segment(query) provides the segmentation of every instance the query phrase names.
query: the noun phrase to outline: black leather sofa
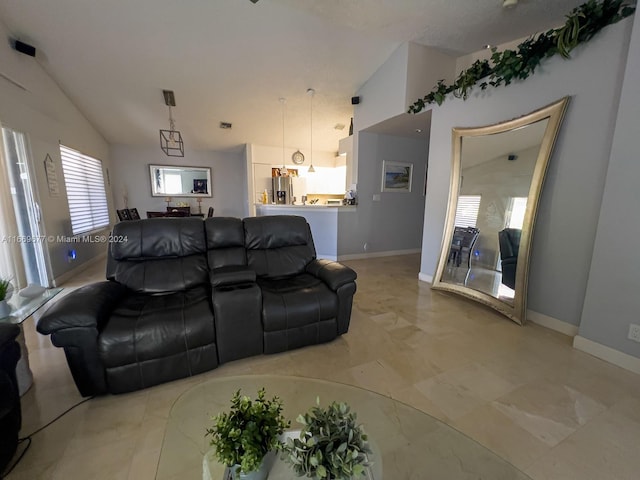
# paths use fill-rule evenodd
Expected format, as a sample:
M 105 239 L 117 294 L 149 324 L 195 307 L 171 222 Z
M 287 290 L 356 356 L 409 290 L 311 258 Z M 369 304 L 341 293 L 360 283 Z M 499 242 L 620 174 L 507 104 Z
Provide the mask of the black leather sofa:
M 225 362 L 258 354 L 279 352 L 332 340 L 348 330 L 357 273 L 340 263 L 317 259 L 310 229 L 305 219 L 297 216 L 267 216 L 241 219 L 228 217 L 196 218 L 157 218 L 117 223 L 114 228 L 107 258 L 107 281 L 81 287 L 56 302 L 38 322 L 37 329 L 41 334 L 50 334 L 53 344 L 63 348 L 76 385 L 83 396 L 131 391 L 210 370 Z
M 17 325 L 7 324 L 0 324 L 0 477 L 12 458 L 16 450 L 18 442 L 18 435 L 21 425 L 21 407 L 16 376 L 16 366 L 20 356 L 20 348 L 15 339 L 18 335 L 20 330 Z

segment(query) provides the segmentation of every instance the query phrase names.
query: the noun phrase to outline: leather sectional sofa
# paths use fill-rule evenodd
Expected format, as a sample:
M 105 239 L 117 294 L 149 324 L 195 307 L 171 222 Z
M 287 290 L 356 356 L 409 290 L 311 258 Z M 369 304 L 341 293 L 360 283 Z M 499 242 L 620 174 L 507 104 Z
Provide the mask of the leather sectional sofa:
M 4 477 L 3 472 L 10 462 L 16 450 L 18 443 L 18 436 L 21 425 L 21 407 L 16 375 L 16 365 L 21 355 L 19 345 L 16 340 L 21 329 L 16 325 L 10 324 L 0 324 L 0 478 Z
M 225 362 L 254 355 L 279 352 L 329 341 L 348 331 L 356 276 L 352 269 L 337 262 L 317 259 L 310 228 L 305 219 L 297 216 L 266 216 L 241 219 L 228 217 L 198 218 L 156 218 L 117 223 L 114 228 L 107 258 L 107 281 L 91 284 L 75 290 L 55 303 L 38 322 L 37 329 L 41 334 L 50 334 L 53 345 L 63 348 L 76 385 L 83 396 L 131 391 L 210 370 Z

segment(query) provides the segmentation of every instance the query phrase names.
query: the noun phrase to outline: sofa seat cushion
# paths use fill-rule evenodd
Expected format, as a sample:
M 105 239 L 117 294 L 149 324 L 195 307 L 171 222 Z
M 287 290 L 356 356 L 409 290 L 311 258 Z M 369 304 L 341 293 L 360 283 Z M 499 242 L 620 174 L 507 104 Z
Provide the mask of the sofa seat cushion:
M 107 368 L 139 363 L 190 351 L 215 342 L 215 329 L 209 291 L 207 287 L 198 287 L 184 291 L 161 295 L 133 294 L 125 298 L 114 311 L 109 321 L 99 337 L 99 349 L 101 358 Z
M 265 332 L 270 332 L 291 329 L 335 318 L 337 310 L 337 296 L 320 279 L 308 274 L 301 274 L 292 277 L 273 279 L 258 278 L 258 284 L 262 291 L 262 309 L 263 327 Z

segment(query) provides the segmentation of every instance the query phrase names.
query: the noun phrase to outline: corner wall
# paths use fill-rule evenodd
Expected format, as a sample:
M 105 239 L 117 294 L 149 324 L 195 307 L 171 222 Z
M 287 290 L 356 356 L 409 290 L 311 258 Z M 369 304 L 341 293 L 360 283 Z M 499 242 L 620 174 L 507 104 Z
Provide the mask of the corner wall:
M 640 178 L 639 143 L 638 137 L 640 121 L 640 18 L 636 13 L 628 55 L 618 115 L 615 121 L 615 130 L 600 213 L 598 226 L 579 335 L 576 339 L 576 347 L 595 354 L 588 346 L 580 346 L 580 338 L 611 348 L 640 359 L 640 349 L 640 344 L 627 339 L 629 323 L 640 324 L 640 264 L 637 253 L 640 242 L 640 188 L 637 182 Z M 640 374 L 640 360 L 631 368 Z
M 98 131 L 93 127 L 48 74 L 39 62 L 38 57 L 33 58 L 17 52 L 10 47 L 11 33 L 0 20 L 0 73 L 26 88 L 21 88 L 0 77 L 0 123 L 17 131 L 27 134 L 34 167 L 32 173 L 35 179 L 37 194 L 42 213 L 42 235 L 71 236 L 72 232 L 59 149 L 60 143 L 102 160 L 109 208 L 113 213 L 113 204 L 107 173 L 110 167 L 109 148 L 107 143 Z M 100 243 L 78 243 L 73 246 L 77 253 L 77 258 L 72 264 L 67 261 L 68 243 L 46 243 L 53 278 L 59 278 L 76 268 L 104 253 L 106 246 Z M 60 193 L 59 197 L 50 197 L 43 162 L 48 153 L 56 164 Z
M 569 62 L 559 58 L 551 58 L 529 79 L 508 86 L 481 92 L 476 88 L 467 101 L 449 97 L 442 106 L 433 108 L 429 171 L 422 247 L 421 278 L 426 278 L 434 273 L 441 246 L 448 198 L 451 156 L 451 129 L 455 126 L 466 127 L 486 125 L 521 116 L 568 95 L 572 97 L 549 167 L 540 202 L 532 247 L 528 297 L 528 306 L 531 310 L 574 326 L 580 323 L 606 176 L 618 109 L 620 92 L 633 17 L 605 29 L 586 45 L 575 49 Z M 636 277 L 634 284 L 636 291 L 640 285 Z

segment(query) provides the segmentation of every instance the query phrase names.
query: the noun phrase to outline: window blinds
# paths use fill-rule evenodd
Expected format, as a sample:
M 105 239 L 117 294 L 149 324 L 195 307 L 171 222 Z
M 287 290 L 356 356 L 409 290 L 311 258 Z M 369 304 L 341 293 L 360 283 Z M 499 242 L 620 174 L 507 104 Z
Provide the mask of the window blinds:
M 476 225 L 479 209 L 481 199 L 481 195 L 460 195 L 458 198 L 455 220 L 454 222 L 456 227 L 476 227 Z

